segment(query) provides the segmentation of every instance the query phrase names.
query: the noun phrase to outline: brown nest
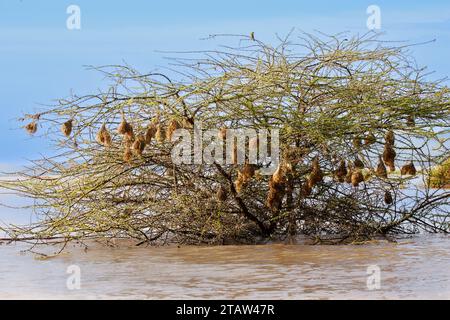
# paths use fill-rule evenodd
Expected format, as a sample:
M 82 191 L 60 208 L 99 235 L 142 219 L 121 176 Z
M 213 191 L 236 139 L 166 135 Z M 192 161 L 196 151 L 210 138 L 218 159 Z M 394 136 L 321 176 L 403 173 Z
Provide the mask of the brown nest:
M 377 176 L 381 178 L 386 178 L 388 177 L 387 172 L 387 170 L 382 158 L 382 156 L 379 156 L 379 162 L 377 166 L 376 173 Z
M 182 127 L 181 126 L 179 122 L 175 119 L 171 119 L 167 127 L 166 134 L 166 140 L 169 142 L 173 141 L 172 140 L 173 133 L 178 129 Z
M 354 187 L 358 187 L 360 183 L 364 181 L 364 176 L 361 170 L 359 169 L 355 170 L 354 170 L 351 177 L 351 183 Z
M 272 211 L 278 211 L 281 206 L 285 192 L 285 183 L 275 183 L 273 179 L 273 177 L 272 176 L 269 180 L 269 190 L 266 202 L 267 207 Z
M 308 179 L 308 183 L 310 187 L 311 188 L 312 188 L 318 183 L 323 181 L 323 173 L 320 167 L 319 161 L 318 157 L 315 157 L 312 163 L 312 170 Z
M 413 161 L 410 161 L 408 164 L 404 165 L 401 169 L 401 175 L 412 175 L 412 176 L 416 175 L 417 171 L 413 163 Z
M 387 205 L 391 205 L 393 203 L 393 199 L 392 195 L 390 191 L 385 191 L 384 197 L 384 201 Z
M 134 131 L 132 125 L 127 122 L 125 117 L 123 113 L 122 114 L 122 120 L 117 129 L 118 133 L 134 140 Z
M 393 131 L 391 130 L 387 131 L 387 132 L 385 136 L 385 140 L 386 144 L 394 145 L 395 141 L 395 135 Z
M 141 157 L 146 146 L 145 138 L 143 135 L 139 135 L 132 145 L 133 152 L 137 155 Z
M 278 211 L 281 206 L 286 190 L 286 183 L 287 181 L 286 174 L 288 170 L 286 163 L 281 163 L 278 167 L 274 174 L 273 174 L 269 180 L 269 190 L 266 202 L 267 207 L 272 211 Z
M 280 187 L 281 188 L 275 189 L 271 188 L 269 190 L 266 202 L 267 207 L 273 212 L 278 211 L 282 204 L 283 198 L 285 193 L 284 189 Z
M 272 183 L 275 184 L 282 184 L 286 182 L 286 170 L 284 166 L 285 165 L 279 165 L 277 169 L 274 173 L 271 178 Z
M 157 127 L 155 123 L 151 123 L 148 127 L 146 131 L 145 138 L 145 140 L 146 144 L 150 144 L 152 139 L 155 137 L 157 131 Z
M 165 130 L 161 124 L 157 124 L 156 126 L 156 130 L 155 137 L 156 141 L 160 143 L 163 143 L 165 139 Z
M 106 147 L 108 147 L 112 145 L 112 139 L 110 134 L 108 130 L 107 129 L 105 124 L 103 124 L 101 128 L 97 134 L 96 139 L 98 143 Z
M 386 143 L 384 147 L 383 155 L 383 159 L 384 163 L 388 166 L 391 172 L 395 171 L 395 161 L 396 153 L 394 149 L 392 144 L 388 143 Z
M 348 172 L 345 160 L 341 160 L 338 168 L 335 172 L 335 176 L 338 181 L 342 183 L 343 182 L 345 181 L 345 178 Z
M 133 157 L 133 152 L 132 152 L 130 147 L 127 145 L 125 148 L 124 152 L 123 157 L 124 162 L 130 163 Z
M 64 122 L 61 127 L 61 132 L 67 137 L 69 137 L 71 135 L 73 126 L 73 120 L 69 120 L 65 122 Z
M 243 187 L 254 177 L 256 169 L 256 165 L 246 163 L 243 167 L 242 170 L 238 171 L 238 176 L 235 182 L 235 187 L 237 192 L 240 193 Z
M 37 131 L 37 123 L 34 121 L 29 123 L 25 126 L 25 130 L 30 134 L 35 134 Z

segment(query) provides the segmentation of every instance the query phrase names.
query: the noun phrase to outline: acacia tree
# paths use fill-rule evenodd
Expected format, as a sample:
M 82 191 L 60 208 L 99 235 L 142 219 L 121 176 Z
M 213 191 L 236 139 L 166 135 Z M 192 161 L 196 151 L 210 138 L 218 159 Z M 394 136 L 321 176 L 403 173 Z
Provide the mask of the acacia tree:
M 180 243 L 247 243 L 302 234 L 320 241 L 360 241 L 383 235 L 425 231 L 449 233 L 449 192 L 444 187 L 448 180 L 431 188 L 428 182 L 431 169 L 449 156 L 447 139 L 450 125 L 449 91 L 442 80 L 431 81 L 426 69 L 418 67 L 409 54 L 409 47 L 381 41 L 371 33 L 363 36 L 320 36 L 304 34 L 280 39 L 276 47 L 249 36 L 237 36 L 239 46 L 212 51 L 188 53 L 173 59 L 172 72 L 142 74 L 129 66 L 108 66 L 96 68 L 110 80 L 108 90 L 84 96 L 72 96 L 41 112 L 25 116 L 26 128 L 31 134 L 44 133 L 59 149 L 58 155 L 37 160 L 28 168 L 1 183 L 2 187 L 35 200 L 32 209 L 41 219 L 34 225 L 4 228 L 12 239 L 31 239 L 36 242 L 58 237 L 63 242 L 93 238 L 134 238 L 139 244 L 172 241 Z M 227 128 L 280 129 L 281 163 L 272 177 L 257 174 L 266 163 L 174 165 L 171 156 L 173 131 L 179 128 L 191 129 L 195 121 L 202 121 L 203 129 L 222 128 L 219 140 Z

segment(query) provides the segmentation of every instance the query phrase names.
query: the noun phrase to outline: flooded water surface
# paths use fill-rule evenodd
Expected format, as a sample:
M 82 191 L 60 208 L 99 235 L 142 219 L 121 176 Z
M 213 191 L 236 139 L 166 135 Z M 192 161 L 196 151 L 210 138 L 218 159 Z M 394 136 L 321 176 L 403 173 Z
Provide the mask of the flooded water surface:
M 432 298 L 439 299 L 450 299 L 450 238 L 446 236 L 421 236 L 393 243 L 380 242 L 363 245 L 335 246 L 288 245 L 279 244 L 252 246 L 189 247 L 134 247 L 129 245 L 112 248 L 94 244 L 87 251 L 75 246 L 55 258 L 40 260 L 30 253 L 19 253 L 26 245 L 0 245 L 0 298 L 24 298 L 100 299 L 104 298 L 121 299 L 279 299 L 410 299 Z M 72 277 L 78 273 L 73 270 L 80 270 L 80 289 L 73 289 Z M 379 269 L 379 290 L 375 280 Z

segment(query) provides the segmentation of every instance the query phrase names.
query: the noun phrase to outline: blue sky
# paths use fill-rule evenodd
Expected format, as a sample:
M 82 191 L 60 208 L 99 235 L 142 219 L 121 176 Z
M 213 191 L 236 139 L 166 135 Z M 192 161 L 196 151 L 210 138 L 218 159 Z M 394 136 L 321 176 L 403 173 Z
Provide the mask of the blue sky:
M 71 90 L 78 93 L 89 93 L 102 86 L 102 78 L 94 72 L 84 70 L 84 65 L 118 64 L 125 61 L 144 72 L 166 65 L 165 55 L 156 51 L 161 50 L 186 50 L 210 48 L 220 43 L 216 41 L 203 41 L 199 39 L 213 33 L 233 33 L 248 34 L 253 30 L 259 39 L 274 41 L 274 33 L 285 34 L 292 28 L 308 31 L 318 30 L 330 33 L 344 31 L 366 33 L 367 7 L 373 3 L 381 8 L 382 29 L 387 39 L 419 42 L 436 39 L 436 42 L 415 48 L 414 53 L 418 61 L 436 72 L 436 77 L 450 75 L 450 2 L 439 0 L 414 3 L 410 1 L 314 1 L 286 0 L 260 1 L 231 0 L 218 2 L 212 1 L 183 1 L 179 0 L 153 1 L 134 0 L 122 1 L 104 1 L 0 0 L 0 113 L 0 171 L 25 163 L 27 159 L 38 157 L 39 153 L 50 151 L 45 141 L 35 138 L 30 139 L 14 120 L 24 112 L 32 112 L 42 104 L 49 104 L 55 99 L 67 96 Z M 81 30 L 70 30 L 66 29 L 67 7 L 73 3 L 81 8 Z

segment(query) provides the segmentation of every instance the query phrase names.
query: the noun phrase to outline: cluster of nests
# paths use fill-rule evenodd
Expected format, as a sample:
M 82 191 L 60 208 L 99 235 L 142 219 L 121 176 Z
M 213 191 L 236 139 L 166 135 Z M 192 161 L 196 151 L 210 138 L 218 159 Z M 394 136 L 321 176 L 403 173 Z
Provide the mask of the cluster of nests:
M 166 141 L 171 142 L 174 131 L 180 128 L 192 128 L 191 123 L 184 119 L 181 123 L 175 119 L 169 121 L 166 128 L 160 121 L 159 115 L 155 117 L 147 128 L 144 134 L 135 135 L 133 127 L 126 119 L 124 114 L 122 111 L 122 118 L 117 130 L 118 133 L 124 137 L 124 146 L 123 160 L 126 162 L 130 162 L 133 158 L 133 156 L 142 156 L 143 153 L 146 146 L 150 144 L 153 139 L 160 143 Z M 112 136 L 104 123 L 96 135 L 96 141 L 105 147 L 108 147 L 112 146 Z M 71 136 L 73 128 L 73 121 L 72 119 L 65 122 L 61 125 L 61 132 L 67 137 Z M 39 116 L 35 116 L 32 121 L 24 127 L 28 133 L 33 134 L 37 132 L 37 121 L 39 120 Z
M 118 133 L 124 137 L 124 147 L 123 161 L 130 162 L 136 156 L 142 156 L 145 147 L 155 140 L 160 143 L 172 140 L 173 133 L 180 128 L 192 128 L 192 124 L 184 119 L 181 123 L 175 119 L 170 120 L 166 127 L 161 123 L 158 115 L 151 121 L 144 134 L 135 135 L 133 127 L 126 119 L 122 112 L 122 119 L 117 129 Z M 274 212 L 280 208 L 284 197 L 289 173 L 300 160 L 290 161 L 283 160 L 269 180 L 269 190 L 265 204 Z M 357 187 L 366 180 L 363 171 L 365 165 L 357 156 L 354 161 L 347 164 L 345 160 L 341 160 L 337 169 L 333 173 L 335 180 L 341 183 L 345 182 Z M 381 178 L 388 178 L 387 166 L 391 172 L 395 171 L 395 163 L 396 153 L 394 148 L 395 138 L 394 132 L 390 130 L 386 133 L 383 153 L 379 157 L 379 162 L 374 173 Z M 316 185 L 323 181 L 324 175 L 319 163 L 319 159 L 316 155 L 312 162 L 310 173 L 301 187 L 301 194 L 304 198 L 309 196 Z M 237 178 L 234 182 L 234 187 L 237 193 L 241 192 L 244 187 L 258 174 L 257 165 L 246 163 L 237 173 Z M 96 141 L 107 148 L 112 145 L 112 136 L 104 123 L 96 135 Z M 411 160 L 409 163 L 400 168 L 401 175 L 416 175 L 416 168 Z M 73 126 L 73 120 L 68 120 L 62 124 L 61 131 L 67 138 L 72 134 Z M 31 134 L 36 133 L 39 115 L 36 115 L 31 123 L 24 127 Z M 228 194 L 226 188 L 220 185 L 217 191 L 217 197 L 219 201 L 226 201 Z M 393 204 L 393 198 L 390 191 L 385 191 L 384 197 L 386 204 Z M 364 144 L 373 144 L 376 140 L 375 136 L 370 135 L 364 138 Z M 235 148 L 232 155 L 232 163 L 237 164 L 237 147 L 234 143 Z M 219 138 L 226 140 L 226 128 L 222 128 L 219 132 Z M 257 138 L 249 141 L 249 148 L 257 148 Z
M 394 148 L 395 140 L 395 133 L 390 129 L 385 136 L 385 142 L 383 152 L 379 157 L 379 161 L 375 173 L 379 178 L 388 178 L 388 173 L 387 166 L 390 172 L 395 171 L 395 159 L 397 155 Z M 361 182 L 365 181 L 365 177 L 362 171 L 365 167 L 363 162 L 357 157 L 352 164 L 350 162 L 347 166 L 345 160 L 341 160 L 338 168 L 334 173 L 336 180 L 340 182 L 346 182 L 351 184 L 355 187 L 358 187 Z M 413 176 L 416 175 L 417 171 L 412 160 L 402 167 L 400 171 L 401 175 L 409 175 Z M 393 203 L 393 198 L 390 191 L 385 191 L 384 198 L 385 203 L 389 205 Z M 370 141 L 365 140 L 365 144 L 376 141 L 374 139 L 370 139 Z
M 285 159 L 280 164 L 275 172 L 269 179 L 269 189 L 266 201 L 266 205 L 273 211 L 279 210 L 286 192 L 287 183 L 289 178 L 289 174 L 298 162 L 298 160 L 294 161 Z M 365 176 L 363 172 L 365 165 L 357 156 L 354 161 L 347 164 L 345 160 L 340 160 L 337 170 L 333 171 L 333 176 L 336 181 L 342 183 L 348 183 L 356 188 L 370 176 L 370 174 Z M 388 167 L 390 172 L 395 171 L 395 163 L 396 153 L 394 148 L 395 136 L 393 131 L 388 131 L 385 136 L 385 143 L 383 153 L 379 157 L 379 162 L 374 173 L 380 178 L 388 179 Z M 310 196 L 314 187 L 323 181 L 324 174 L 320 167 L 319 158 L 316 156 L 312 161 L 310 172 L 304 183 L 302 183 L 300 193 L 302 197 L 306 197 Z M 256 166 L 251 164 L 245 164 L 242 169 L 238 171 L 237 179 L 234 182 L 234 186 L 237 193 L 241 191 L 258 172 Z M 401 175 L 416 175 L 416 169 L 412 160 L 403 166 L 400 171 Z M 217 199 L 224 202 L 227 198 L 227 189 L 220 185 L 217 192 Z M 384 196 L 385 203 L 389 205 L 394 202 L 391 192 L 386 190 Z M 370 140 L 375 143 L 375 136 Z M 371 168 L 370 172 L 374 171 Z

